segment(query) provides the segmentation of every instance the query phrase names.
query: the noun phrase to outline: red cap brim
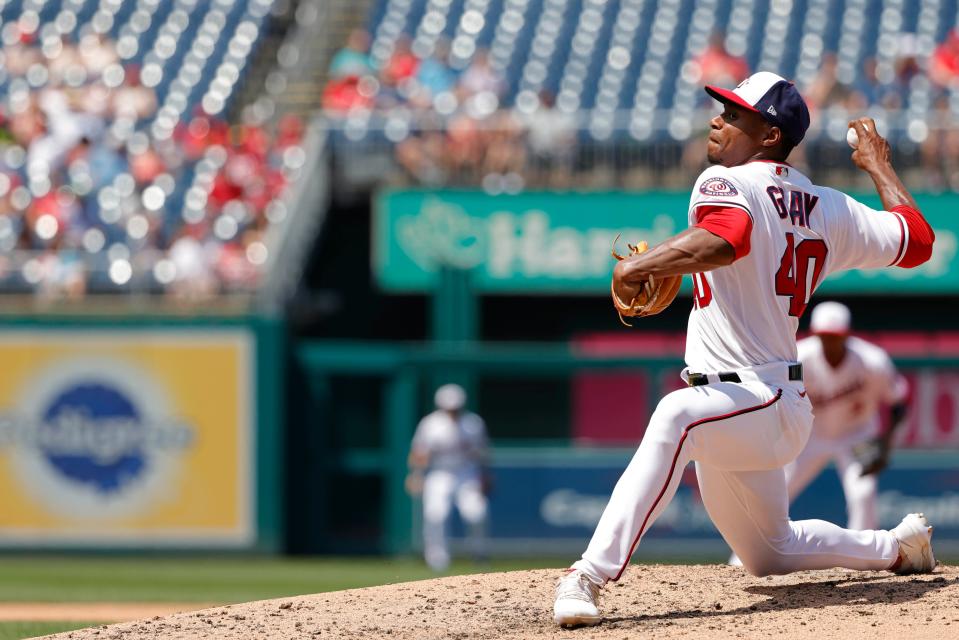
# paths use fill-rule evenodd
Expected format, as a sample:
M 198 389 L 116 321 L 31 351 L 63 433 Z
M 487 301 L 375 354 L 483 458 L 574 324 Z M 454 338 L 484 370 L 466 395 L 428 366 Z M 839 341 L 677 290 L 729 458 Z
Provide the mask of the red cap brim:
M 758 110 L 753 106 L 749 104 L 742 98 L 731 90 L 726 89 L 710 85 L 706 85 L 705 90 L 708 94 L 717 100 L 724 103 L 732 103 L 754 112 L 758 113 Z
M 850 337 L 850 331 L 823 330 L 811 330 L 812 335 L 821 336 Z

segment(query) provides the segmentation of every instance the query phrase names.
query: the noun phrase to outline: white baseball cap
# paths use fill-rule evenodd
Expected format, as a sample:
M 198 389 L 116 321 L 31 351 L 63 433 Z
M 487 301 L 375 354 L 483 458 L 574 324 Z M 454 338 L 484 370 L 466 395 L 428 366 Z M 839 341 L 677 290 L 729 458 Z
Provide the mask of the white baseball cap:
M 848 335 L 850 330 L 851 320 L 850 310 L 844 305 L 837 302 L 830 301 L 821 303 L 814 308 L 811 318 L 810 330 L 815 334 Z
M 463 388 L 456 384 L 445 384 L 438 388 L 435 393 L 434 399 L 436 408 L 447 411 L 458 411 L 464 407 L 466 400 L 466 394 Z

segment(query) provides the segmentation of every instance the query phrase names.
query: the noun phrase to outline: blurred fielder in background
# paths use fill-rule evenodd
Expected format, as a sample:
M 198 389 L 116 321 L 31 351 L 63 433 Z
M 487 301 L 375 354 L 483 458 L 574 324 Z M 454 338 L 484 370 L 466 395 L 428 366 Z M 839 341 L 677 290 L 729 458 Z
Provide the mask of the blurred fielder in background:
M 438 388 L 435 394 L 435 410 L 420 421 L 413 438 L 409 458 L 410 471 L 406 484 L 408 492 L 414 496 L 422 493 L 424 555 L 427 563 L 434 571 L 444 571 L 450 563 L 447 523 L 454 502 L 469 531 L 471 550 L 475 560 L 485 560 L 486 548 L 485 531 L 489 482 L 487 469 L 488 445 L 485 423 L 478 415 L 464 410 L 467 395 L 461 386 L 453 384 L 446 384 Z

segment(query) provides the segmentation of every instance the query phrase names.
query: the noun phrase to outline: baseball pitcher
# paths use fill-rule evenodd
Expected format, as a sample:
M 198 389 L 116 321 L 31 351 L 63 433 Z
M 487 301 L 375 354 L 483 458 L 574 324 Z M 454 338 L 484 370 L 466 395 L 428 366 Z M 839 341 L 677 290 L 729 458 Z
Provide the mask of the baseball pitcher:
M 614 267 L 613 303 L 621 316 L 649 315 L 648 305 L 661 306 L 662 288 L 674 289 L 674 278 L 691 273 L 694 285 L 694 307 L 689 318 L 684 379 L 690 387 L 668 394 L 655 409 L 638 450 L 615 487 L 586 551 L 557 585 L 553 621 L 562 626 L 599 624 L 597 598 L 603 584 L 621 577 L 644 533 L 673 498 L 685 466 L 694 460 L 703 502 L 714 524 L 748 571 L 757 576 L 836 567 L 925 573 L 934 569 L 930 527 L 922 514 L 908 514 L 894 530 L 851 531 L 821 520 L 790 521 L 785 467 L 798 457 L 809 437 L 814 422 L 795 339 L 798 322 L 818 284 L 829 274 L 853 268 L 916 267 L 929 259 L 935 235 L 891 165 L 889 147 L 867 117 L 849 123 L 858 133 L 858 147 L 851 156 L 855 164 L 872 178 L 884 208 L 876 211 L 837 191 L 815 185 L 786 161 L 792 149 L 802 141 L 809 124 L 809 110 L 793 84 L 770 72 L 758 72 L 731 90 L 707 86 L 706 91 L 724 105 L 722 113 L 711 120 L 707 146 L 708 168 L 695 183 L 688 212 L 689 228 L 650 250 L 636 250 Z

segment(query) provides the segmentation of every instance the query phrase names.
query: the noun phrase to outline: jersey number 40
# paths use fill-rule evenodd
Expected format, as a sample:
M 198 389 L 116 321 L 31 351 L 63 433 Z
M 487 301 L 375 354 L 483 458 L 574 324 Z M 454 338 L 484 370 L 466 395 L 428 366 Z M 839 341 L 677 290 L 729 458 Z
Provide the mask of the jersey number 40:
M 821 277 L 828 249 L 824 241 L 820 239 L 802 239 L 796 245 L 794 233 L 786 233 L 787 246 L 782 256 L 780 266 L 775 276 L 775 290 L 777 295 L 790 297 L 789 316 L 801 317 L 807 307 L 809 300 Z
M 819 239 L 802 239 L 796 245 L 794 233 L 786 233 L 787 246 L 782 256 L 780 265 L 775 277 L 775 290 L 777 295 L 790 297 L 789 316 L 801 317 L 807 307 L 809 300 L 821 277 L 828 249 L 825 243 Z M 704 274 L 697 273 L 693 275 L 693 292 L 696 309 L 702 309 L 709 305 L 712 300 L 712 291 Z

